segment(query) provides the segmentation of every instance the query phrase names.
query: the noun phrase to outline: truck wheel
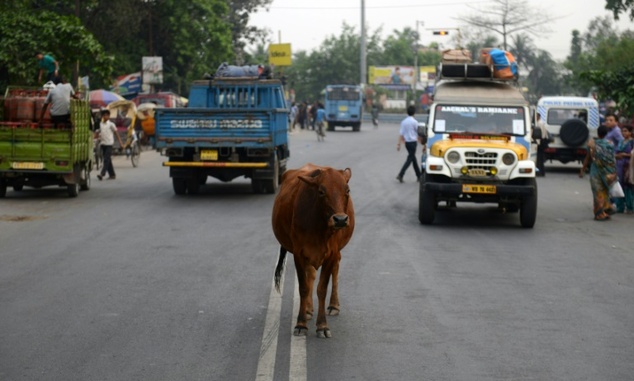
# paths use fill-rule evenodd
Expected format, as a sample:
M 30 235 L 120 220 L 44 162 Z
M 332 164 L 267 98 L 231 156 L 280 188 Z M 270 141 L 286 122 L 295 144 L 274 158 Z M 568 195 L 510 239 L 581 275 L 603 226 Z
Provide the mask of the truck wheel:
M 5 180 L 1 180 L 0 178 L 0 198 L 4 198 L 6 196 L 7 186 Z
M 271 179 L 266 181 L 266 185 L 265 189 L 266 193 L 273 194 L 278 190 L 279 186 L 280 172 L 279 161 L 276 154 L 275 156 L 274 154 L 273 167 L 273 175 Z
M 200 186 L 199 178 L 195 177 L 186 180 L 187 193 L 190 194 L 198 194 Z
M 13 190 L 17 192 L 22 191 L 24 186 L 23 182 L 17 182 L 13 184 Z
M 86 191 L 90 190 L 91 186 L 91 181 L 90 172 L 89 167 L 90 169 L 90 164 L 88 164 L 86 168 L 83 169 L 82 173 L 82 177 L 83 179 L 81 184 L 80 187 L 82 191 Z
M 429 225 L 433 223 L 435 217 L 435 213 L 436 203 L 434 194 L 430 192 L 425 190 L 426 175 L 424 172 L 421 176 L 421 179 L 419 187 L 419 209 L 418 216 L 420 223 L 425 225 Z
M 335 129 L 335 125 L 332 123 L 327 123 L 327 131 L 334 131 Z
M 187 185 L 185 179 L 179 178 L 172 178 L 173 186 L 174 191 L 176 195 L 185 195 L 187 190 Z
M 361 124 L 360 122 L 358 123 L 353 124 L 352 129 L 355 132 L 359 132 L 360 130 Z
M 527 186 L 533 186 L 535 190 L 532 196 L 523 199 L 521 203 L 520 210 L 520 222 L 522 227 L 527 228 L 533 228 L 536 221 L 537 205 L 537 200 L 538 196 L 537 191 L 537 185 L 535 179 L 529 179 L 526 183 Z
M 71 184 L 67 184 L 67 188 L 68 196 L 72 198 L 73 198 L 78 196 L 80 189 L 80 185 L 76 178 L 75 181 L 76 179 L 75 183 Z

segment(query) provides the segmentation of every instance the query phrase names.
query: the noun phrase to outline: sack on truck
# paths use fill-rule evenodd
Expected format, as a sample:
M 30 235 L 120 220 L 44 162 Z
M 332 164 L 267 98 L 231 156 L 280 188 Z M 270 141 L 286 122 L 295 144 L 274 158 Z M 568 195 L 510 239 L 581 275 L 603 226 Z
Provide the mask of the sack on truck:
M 472 62 L 472 56 L 470 51 L 466 49 L 448 49 L 442 51 L 441 60 L 442 64 L 467 64 Z
M 518 69 L 517 64 L 514 57 L 510 52 L 499 49 L 493 48 L 488 53 L 488 60 L 487 64 L 493 66 L 494 76 L 495 78 L 504 79 L 512 79 L 517 77 L 518 73 Z

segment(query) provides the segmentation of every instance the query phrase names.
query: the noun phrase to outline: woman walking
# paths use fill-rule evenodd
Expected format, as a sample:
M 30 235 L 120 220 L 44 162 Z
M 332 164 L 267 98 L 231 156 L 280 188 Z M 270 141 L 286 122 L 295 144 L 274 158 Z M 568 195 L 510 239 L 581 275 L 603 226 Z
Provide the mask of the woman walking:
M 623 189 L 625 195 L 624 198 L 619 198 L 615 199 L 617 213 L 625 213 L 630 214 L 634 213 L 634 186 L 629 181 L 629 169 L 631 157 L 631 153 L 634 148 L 634 141 L 632 138 L 632 126 L 627 125 L 622 127 L 622 131 L 623 139 L 616 148 L 615 152 L 616 160 L 616 165 L 618 180 Z
M 593 203 L 594 219 L 598 221 L 604 221 L 610 219 L 609 214 L 612 210 L 609 195 L 609 190 L 610 186 L 616 179 L 616 169 L 614 147 L 606 138 L 608 128 L 602 125 L 597 130 L 598 139 L 588 141 L 589 153 L 578 176 L 583 177 L 588 164 L 590 168 L 590 182 L 593 195 Z

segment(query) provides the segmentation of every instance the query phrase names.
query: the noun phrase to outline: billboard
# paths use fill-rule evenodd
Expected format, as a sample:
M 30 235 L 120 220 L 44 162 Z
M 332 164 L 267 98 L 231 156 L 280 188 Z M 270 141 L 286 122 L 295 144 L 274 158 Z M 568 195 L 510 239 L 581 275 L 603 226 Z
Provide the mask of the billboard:
M 143 83 L 144 84 L 163 84 L 163 70 L 162 57 L 158 57 L 142 57 Z
M 130 74 L 117 77 L 111 89 L 113 91 L 121 95 L 133 94 L 141 92 L 142 80 L 142 76 L 140 72 Z
M 276 66 L 290 66 L 292 63 L 291 44 L 288 43 L 284 44 L 269 44 L 269 64 Z
M 371 84 L 381 85 L 387 88 L 411 88 L 415 81 L 415 70 L 413 66 L 369 66 L 369 77 L 368 82 Z

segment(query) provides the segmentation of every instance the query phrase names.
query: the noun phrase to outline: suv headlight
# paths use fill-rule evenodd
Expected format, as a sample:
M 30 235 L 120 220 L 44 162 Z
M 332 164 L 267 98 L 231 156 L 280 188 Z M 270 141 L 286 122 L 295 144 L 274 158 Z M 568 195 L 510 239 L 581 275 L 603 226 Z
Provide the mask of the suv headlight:
M 460 159 L 460 155 L 459 153 L 455 151 L 452 151 L 447 154 L 446 158 L 449 163 L 456 164 Z
M 502 158 L 502 162 L 506 165 L 508 166 L 512 165 L 515 161 L 515 156 L 511 153 L 505 153 Z

